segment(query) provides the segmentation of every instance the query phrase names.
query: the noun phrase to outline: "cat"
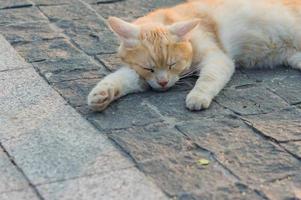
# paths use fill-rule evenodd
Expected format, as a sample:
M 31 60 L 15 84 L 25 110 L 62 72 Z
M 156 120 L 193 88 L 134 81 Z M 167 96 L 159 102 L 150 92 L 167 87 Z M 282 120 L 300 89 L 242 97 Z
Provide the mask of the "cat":
M 94 87 L 88 96 L 88 104 L 94 111 L 102 111 L 113 101 L 129 93 L 143 92 L 150 88 L 161 91 L 169 90 L 179 79 L 199 71 L 199 77 L 194 87 L 188 94 L 186 98 L 186 107 L 193 111 L 205 109 L 209 107 L 213 99 L 226 85 L 235 71 L 235 66 L 252 67 L 267 67 L 272 68 L 278 65 L 287 65 L 297 69 L 301 69 L 301 0 L 191 0 L 182 4 L 169 8 L 158 9 L 130 23 L 116 17 L 110 17 L 107 24 L 120 40 L 120 46 L 118 52 L 121 59 L 127 66 L 118 70 L 107 76 Z

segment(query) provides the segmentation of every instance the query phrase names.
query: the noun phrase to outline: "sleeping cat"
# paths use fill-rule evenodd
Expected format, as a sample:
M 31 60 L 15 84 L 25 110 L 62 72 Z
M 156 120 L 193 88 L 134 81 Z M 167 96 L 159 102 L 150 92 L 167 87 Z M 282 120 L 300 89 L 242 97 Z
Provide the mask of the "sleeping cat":
M 113 101 L 120 97 L 130 93 L 146 91 L 149 87 L 156 90 L 165 91 L 174 85 L 180 78 L 185 77 L 195 72 L 199 72 L 199 77 L 194 87 L 186 97 L 186 107 L 191 110 L 199 110 L 208 108 L 214 97 L 220 92 L 230 79 L 235 70 L 235 65 L 246 67 L 272 67 L 284 64 L 301 70 L 301 0 L 193 0 L 171 8 L 161 9 L 155 11 L 130 23 L 115 17 L 109 17 L 108 22 L 109 26 L 120 39 L 119 56 L 127 66 L 107 76 L 97 84 L 88 97 L 88 105 L 93 109 L 99 111 L 103 110 Z

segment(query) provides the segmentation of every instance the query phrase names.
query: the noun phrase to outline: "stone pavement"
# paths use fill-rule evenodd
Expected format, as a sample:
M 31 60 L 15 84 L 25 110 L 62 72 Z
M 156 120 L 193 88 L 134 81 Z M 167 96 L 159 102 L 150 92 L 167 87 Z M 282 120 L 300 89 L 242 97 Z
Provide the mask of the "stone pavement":
M 86 97 L 90 89 L 104 76 L 121 65 L 115 54 L 118 43 L 115 37 L 105 25 L 105 20 L 110 14 L 130 20 L 142 15 L 157 7 L 177 4 L 180 0 L 119 0 L 0 0 L 0 32 L 29 64 L 17 69 L 19 60 L 14 60 L 15 64 L 0 64 L 0 106 L 1 110 L 0 127 L 1 160 L 0 162 L 1 180 L 10 180 L 0 184 L 0 199 L 158 199 L 162 198 L 185 199 L 301 199 L 301 72 L 281 67 L 275 70 L 238 70 L 232 80 L 215 101 L 209 110 L 198 112 L 187 111 L 184 104 L 185 96 L 193 85 L 195 78 L 186 79 L 182 84 L 165 93 L 150 92 L 130 95 L 119 100 L 102 113 L 93 113 L 86 107 Z M 54 92 L 36 76 L 36 72 L 61 96 Z M 1 52 L 1 60 L 10 56 L 10 51 Z M 199 159 L 209 160 L 209 165 L 200 164 Z M 80 119 L 78 112 L 84 117 Z M 32 117 L 38 118 L 31 122 Z M 70 106 L 76 109 L 77 114 Z M 65 99 L 67 106 L 61 98 Z

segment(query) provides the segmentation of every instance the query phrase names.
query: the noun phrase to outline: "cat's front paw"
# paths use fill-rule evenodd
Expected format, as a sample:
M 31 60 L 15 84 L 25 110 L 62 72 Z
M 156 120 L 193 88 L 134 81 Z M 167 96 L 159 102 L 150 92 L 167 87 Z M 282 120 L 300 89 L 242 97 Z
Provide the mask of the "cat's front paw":
M 101 111 L 105 109 L 108 105 L 120 95 L 120 90 L 114 87 L 114 85 L 108 83 L 105 83 L 97 85 L 93 90 L 92 90 L 88 96 L 88 105 L 92 110 L 97 111 Z
M 195 90 L 193 90 L 187 95 L 186 100 L 186 106 L 189 110 L 196 111 L 203 109 L 207 109 L 210 105 L 212 101 L 212 97 L 209 95 L 202 92 Z

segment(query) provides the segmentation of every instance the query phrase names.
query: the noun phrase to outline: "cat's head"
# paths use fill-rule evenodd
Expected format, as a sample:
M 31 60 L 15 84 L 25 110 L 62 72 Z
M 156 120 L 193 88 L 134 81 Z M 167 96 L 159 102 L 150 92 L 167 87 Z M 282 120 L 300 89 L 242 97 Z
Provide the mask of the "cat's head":
M 189 34 L 198 24 L 200 20 L 194 20 L 179 22 L 168 26 L 164 26 L 159 24 L 151 23 L 140 25 L 136 25 L 132 23 L 129 23 L 115 17 L 110 17 L 108 20 L 109 27 L 116 33 L 120 40 L 119 55 L 123 62 L 127 64 L 138 73 L 141 77 L 145 79 L 152 88 L 156 90 L 165 90 L 173 86 L 179 79 L 181 74 L 190 67 L 192 60 L 192 55 L 193 55 L 191 43 L 189 41 Z

